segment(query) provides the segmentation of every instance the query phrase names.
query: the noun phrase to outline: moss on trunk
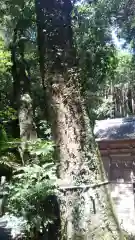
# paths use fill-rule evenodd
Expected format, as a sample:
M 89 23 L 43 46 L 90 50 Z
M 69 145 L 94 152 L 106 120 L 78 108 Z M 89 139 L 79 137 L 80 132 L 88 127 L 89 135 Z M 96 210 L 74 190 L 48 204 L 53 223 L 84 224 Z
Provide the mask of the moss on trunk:
M 79 77 L 75 68 L 74 63 L 76 63 L 72 42 L 71 15 L 72 9 L 71 0 L 55 1 L 36 0 L 37 21 L 38 33 L 38 41 L 40 56 L 41 75 L 46 87 L 45 90 L 47 95 L 49 96 L 46 104 L 49 109 L 53 137 L 56 144 L 56 153 L 55 157 L 59 164 L 58 172 L 62 186 L 70 186 L 84 184 L 88 184 L 92 185 L 105 180 L 105 176 L 103 166 L 100 155 L 91 130 L 90 122 L 85 109 L 85 103 L 80 94 Z M 87 240 L 91 239 L 98 240 L 103 239 L 122 240 L 123 238 L 118 222 L 115 216 L 108 192 L 107 187 L 103 186 L 102 187 L 93 189 L 88 187 L 84 190 L 75 189 L 64 191 L 60 197 L 61 223 L 61 240 Z
M 52 130 L 57 149 L 57 156 L 60 160 L 59 175 L 61 179 L 61 185 L 71 186 L 83 184 L 94 184 L 105 181 L 105 177 L 103 165 L 97 146 L 94 140 L 88 117 L 86 113 L 83 101 L 77 88 L 74 84 L 74 81 L 66 74 L 61 75 L 57 75 L 57 81 L 52 85 L 51 92 L 52 119 L 54 120 L 52 123 Z M 113 208 L 108 191 L 108 187 L 104 186 L 100 186 L 99 188 L 77 189 L 66 190 L 62 196 L 61 200 L 62 238 L 63 240 L 70 239 L 80 240 L 85 239 L 123 239 L 123 237 L 117 220 L 115 216 Z
M 37 135 L 34 121 L 33 112 L 32 100 L 30 96 L 30 70 L 28 66 L 27 62 L 25 59 L 25 44 L 24 39 L 20 37 L 20 33 L 22 37 L 24 33 L 23 24 L 19 27 L 19 20 L 14 30 L 13 39 L 13 41 L 11 45 L 11 57 L 12 65 L 13 87 L 13 105 L 16 110 L 17 110 L 19 123 L 21 143 L 19 149 L 19 150 L 23 165 L 28 159 L 28 153 L 26 149 L 27 141 L 35 141 L 37 137 Z

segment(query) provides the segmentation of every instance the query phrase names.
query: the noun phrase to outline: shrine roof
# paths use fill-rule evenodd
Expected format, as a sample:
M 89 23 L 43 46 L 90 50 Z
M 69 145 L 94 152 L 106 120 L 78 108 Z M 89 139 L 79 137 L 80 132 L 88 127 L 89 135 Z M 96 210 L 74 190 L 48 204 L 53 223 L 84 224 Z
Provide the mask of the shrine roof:
M 135 139 L 135 117 L 128 117 L 126 118 L 107 119 L 105 120 L 96 121 L 96 125 L 95 126 L 94 132 L 96 139 L 97 140 L 101 141 L 102 140 L 118 140 L 131 139 Z

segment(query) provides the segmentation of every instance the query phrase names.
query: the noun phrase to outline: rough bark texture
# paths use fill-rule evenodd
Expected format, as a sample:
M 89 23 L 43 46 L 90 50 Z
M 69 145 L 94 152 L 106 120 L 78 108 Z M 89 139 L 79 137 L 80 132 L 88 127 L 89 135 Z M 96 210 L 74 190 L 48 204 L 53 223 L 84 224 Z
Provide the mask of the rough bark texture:
M 36 140 L 37 136 L 36 131 L 33 114 L 33 111 L 32 100 L 30 96 L 30 73 L 27 62 L 26 62 L 24 54 L 25 54 L 25 45 L 23 40 L 19 38 L 20 31 L 22 30 L 18 29 L 18 23 L 15 29 L 13 37 L 13 42 L 11 48 L 12 71 L 13 81 L 13 105 L 16 110 L 17 110 L 20 130 L 20 137 L 22 142 L 19 149 L 20 149 L 20 153 L 23 165 L 26 159 L 27 160 L 28 156 L 25 150 L 26 148 L 26 144 L 25 142 L 29 141 Z
M 51 105 L 50 109 L 52 124 L 52 131 L 56 146 L 56 158 L 60 160 L 59 171 L 59 175 L 61 179 L 61 185 L 71 187 L 75 185 L 86 184 L 94 184 L 105 180 L 105 176 L 102 163 L 98 149 L 94 141 L 88 117 L 85 110 L 85 106 L 80 93 L 78 82 L 78 77 L 71 67 L 74 61 L 73 59 L 71 21 L 71 12 L 72 8 L 70 0 L 56 1 L 55 0 L 49 1 L 41 0 L 36 2 L 37 17 L 38 31 L 40 35 L 38 40 L 38 44 L 44 46 L 40 52 L 42 61 L 44 61 L 44 55 L 46 55 L 49 73 L 51 81 L 46 82 L 47 92 L 49 93 L 48 106 Z M 61 219 L 61 240 L 72 240 L 105 239 L 110 240 L 117 239 L 123 239 L 117 220 L 115 216 L 106 186 L 103 186 L 99 188 L 88 188 L 81 190 L 77 189 L 73 190 L 72 189 L 66 190 L 62 193 L 60 201 Z M 58 50 L 61 53 L 57 59 Z M 44 78 L 44 69 L 41 69 Z M 48 49 L 44 49 L 46 45 Z
M 22 141 L 20 148 L 21 157 L 23 162 L 23 165 L 28 159 L 28 152 L 24 150 L 26 150 L 27 143 L 28 141 L 33 142 L 31 141 L 36 141 L 37 137 L 37 135 L 34 120 L 33 115 L 32 100 L 29 94 L 27 93 L 28 94 L 23 94 L 20 99 L 20 106 L 18 112 L 19 121 L 20 131 L 20 137 Z
M 32 100 L 29 94 L 25 94 L 21 96 L 21 102 L 19 111 L 19 115 L 20 131 L 20 137 L 25 141 L 29 141 L 36 140 L 37 136 L 35 129 L 35 123 L 34 125 L 33 115 Z
M 71 186 L 83 184 L 90 184 L 92 185 L 100 182 L 105 181 L 105 177 L 101 159 L 95 142 L 94 142 L 88 118 L 79 93 L 74 85 L 73 80 L 69 81 L 66 75 L 63 76 L 57 75 L 57 83 L 52 85 L 52 100 L 53 120 L 53 131 L 54 137 L 57 147 L 57 152 L 59 155 L 60 163 L 59 174 L 62 181 L 62 186 Z M 65 190 L 61 199 L 61 224 L 62 222 L 61 231 L 61 239 L 73 239 L 77 240 L 81 239 L 123 239 L 120 230 L 119 225 L 115 216 L 109 196 L 107 187 L 103 186 L 99 188 L 91 189 Z M 60 81 L 58 84 L 58 77 Z M 61 82 L 63 77 L 63 83 Z

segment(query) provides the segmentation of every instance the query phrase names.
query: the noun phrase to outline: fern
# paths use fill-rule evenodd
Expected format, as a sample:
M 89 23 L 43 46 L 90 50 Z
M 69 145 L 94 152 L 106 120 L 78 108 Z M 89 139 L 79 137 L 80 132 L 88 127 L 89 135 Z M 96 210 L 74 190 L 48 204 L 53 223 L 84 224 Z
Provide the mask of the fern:
M 28 233 L 31 229 L 35 228 L 39 230 L 41 227 L 46 226 L 51 221 L 55 218 L 45 208 L 45 201 L 48 196 L 56 194 L 56 190 L 57 188 L 56 184 L 57 180 L 56 175 L 56 167 L 53 160 L 53 155 L 54 145 L 52 142 L 39 139 L 34 143 L 28 142 L 27 146 L 30 158 L 25 166 L 21 166 L 20 160 L 10 150 L 10 148 L 19 146 L 20 142 L 19 140 L 17 141 L 13 140 L 9 142 L 4 128 L 1 128 L 0 143 L 0 164 L 5 165 L 11 169 L 13 174 L 11 182 L 8 185 L 8 197 L 7 212 L 9 221 L 10 223 L 10 216 L 14 217 L 20 221 L 19 219 L 23 219 L 22 224 L 25 223 L 22 227 L 23 231 Z
M 40 154 L 41 160 L 40 164 L 35 163 L 33 162 L 23 167 L 19 167 L 14 171 L 14 175 L 12 181 L 9 185 L 8 209 L 9 214 L 13 214 L 19 218 L 23 217 L 24 221 L 27 222 L 25 230 L 28 232 L 29 227 L 32 228 L 36 227 L 36 228 L 40 229 L 42 225 L 47 226 L 48 222 L 53 221 L 54 216 L 52 216 L 49 212 L 45 210 L 45 201 L 48 196 L 56 194 L 56 190 L 57 188 L 56 184 L 57 180 L 56 173 L 56 167 L 53 161 L 52 155 L 53 147 L 53 143 L 47 142 L 41 143 L 43 141 L 38 141 L 38 144 L 33 146 L 33 145 L 28 147 L 31 148 L 32 155 L 34 153 Z M 42 146 L 40 150 L 40 148 L 40 144 Z M 38 153 L 36 152 L 38 148 Z M 34 149 L 35 146 L 35 151 Z

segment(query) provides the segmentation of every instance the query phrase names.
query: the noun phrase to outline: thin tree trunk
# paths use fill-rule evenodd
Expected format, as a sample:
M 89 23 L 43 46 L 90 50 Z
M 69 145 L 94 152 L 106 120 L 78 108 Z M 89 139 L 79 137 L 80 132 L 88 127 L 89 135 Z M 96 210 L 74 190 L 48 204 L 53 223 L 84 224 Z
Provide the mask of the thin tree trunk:
M 18 29 L 17 25 L 14 31 L 13 41 L 11 49 L 12 70 L 13 82 L 13 94 L 14 92 L 13 100 L 13 104 L 16 110 L 17 110 L 19 123 L 20 131 L 21 144 L 19 150 L 20 148 L 20 153 L 23 165 L 28 158 L 28 156 L 26 152 L 26 142 L 29 141 L 35 141 L 37 137 L 37 135 L 34 121 L 33 112 L 32 100 L 30 94 L 30 75 L 28 66 L 24 56 L 24 52 L 25 48 L 24 43 L 21 39 L 18 39 Z
M 67 240 L 106 239 L 110 240 L 117 239 L 123 239 L 119 225 L 115 216 L 108 192 L 107 187 L 103 186 L 99 188 L 73 189 L 71 188 L 75 185 L 87 184 L 92 185 L 105 180 L 105 176 L 103 166 L 97 146 L 94 139 L 85 108 L 84 100 L 81 97 L 79 88 L 77 71 L 73 71 L 72 64 L 74 61 L 72 53 L 71 15 L 72 8 L 70 0 L 60 1 L 47 1 L 41 0 L 36 2 L 37 20 L 38 29 L 40 32 L 40 38 L 38 43 L 40 46 L 45 42 L 44 46 L 48 46 L 48 68 L 50 72 L 51 82 L 46 83 L 49 95 L 48 104 L 50 107 L 52 128 L 52 132 L 56 146 L 56 159 L 60 160 L 58 172 L 61 179 L 61 185 L 69 188 L 64 191 L 60 199 L 61 221 L 61 240 Z M 43 59 L 43 54 L 47 54 L 44 48 L 44 52 L 40 53 Z M 61 57 L 57 58 L 58 49 Z

